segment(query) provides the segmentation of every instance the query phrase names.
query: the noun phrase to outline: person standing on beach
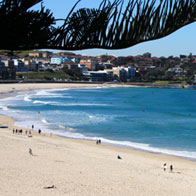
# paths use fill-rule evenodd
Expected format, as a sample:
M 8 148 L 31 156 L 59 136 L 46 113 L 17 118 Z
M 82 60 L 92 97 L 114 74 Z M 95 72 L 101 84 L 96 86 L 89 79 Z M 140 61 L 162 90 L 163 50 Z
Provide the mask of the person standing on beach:
M 29 154 L 32 155 L 33 155 L 32 150 L 33 149 L 29 148 Z
M 163 166 L 163 170 L 166 171 L 167 167 L 166 163 L 164 163 Z
M 173 165 L 170 165 L 170 172 L 174 171 L 173 170 Z

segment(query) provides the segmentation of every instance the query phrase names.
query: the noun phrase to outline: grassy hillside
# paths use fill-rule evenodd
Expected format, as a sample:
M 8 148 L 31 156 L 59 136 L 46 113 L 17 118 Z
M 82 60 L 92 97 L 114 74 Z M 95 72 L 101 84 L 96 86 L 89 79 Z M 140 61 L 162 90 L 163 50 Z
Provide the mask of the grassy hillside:
M 21 57 L 26 56 L 30 53 L 28 52 L 32 52 L 32 50 L 28 50 L 26 51 L 16 51 L 12 52 L 14 53 L 14 56 Z M 7 50 L 0 50 L 0 55 L 11 55 L 11 51 Z

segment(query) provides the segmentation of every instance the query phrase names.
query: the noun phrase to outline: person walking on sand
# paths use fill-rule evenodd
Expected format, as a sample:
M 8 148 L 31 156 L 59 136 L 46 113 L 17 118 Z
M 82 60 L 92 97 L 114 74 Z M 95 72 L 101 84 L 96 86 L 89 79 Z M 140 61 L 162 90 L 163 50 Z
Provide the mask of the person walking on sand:
M 166 171 L 167 167 L 166 163 L 164 163 L 163 166 L 163 170 Z
M 32 150 L 33 149 L 29 148 L 29 154 L 32 155 L 33 155 Z
M 174 171 L 173 170 L 173 165 L 170 165 L 170 172 Z

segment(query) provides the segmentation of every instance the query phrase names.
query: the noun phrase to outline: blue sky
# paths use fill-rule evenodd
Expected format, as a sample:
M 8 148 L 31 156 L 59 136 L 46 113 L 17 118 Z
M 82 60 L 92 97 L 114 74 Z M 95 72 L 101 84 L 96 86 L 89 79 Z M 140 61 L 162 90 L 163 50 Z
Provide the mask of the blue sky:
M 167 57 L 171 55 L 176 56 L 183 54 L 187 55 L 191 53 L 196 55 L 196 22 L 181 28 L 181 29 L 166 37 L 161 39 L 147 42 L 143 43 L 137 45 L 126 49 L 116 50 L 91 49 L 87 50 L 73 51 L 75 53 L 79 54 L 96 56 L 98 55 L 105 54 L 119 56 L 126 56 L 131 55 L 133 56 L 147 52 L 150 52 L 154 56 L 158 57 L 163 56 Z M 43 0 L 43 5 L 48 8 L 53 12 L 55 18 L 65 18 L 73 6 L 78 0 Z M 102 0 L 81 0 L 81 1 L 76 8 L 90 7 L 98 7 L 98 6 Z M 40 4 L 34 8 L 40 8 Z

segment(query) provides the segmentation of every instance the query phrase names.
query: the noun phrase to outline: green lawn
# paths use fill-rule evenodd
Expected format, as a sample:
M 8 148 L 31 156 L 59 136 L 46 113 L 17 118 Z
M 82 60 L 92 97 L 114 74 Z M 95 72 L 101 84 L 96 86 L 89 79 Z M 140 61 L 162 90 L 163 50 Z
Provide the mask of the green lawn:
M 55 78 L 58 79 L 62 79 L 62 80 L 66 79 L 70 79 L 71 77 L 67 74 L 62 71 L 53 72 L 45 71 L 43 72 L 17 72 L 17 77 L 22 79 L 22 76 L 24 76 L 24 80 L 51 80 Z
M 164 85 L 171 84 L 184 84 L 184 82 L 182 81 L 156 81 L 153 83 L 158 84 L 166 84 Z

